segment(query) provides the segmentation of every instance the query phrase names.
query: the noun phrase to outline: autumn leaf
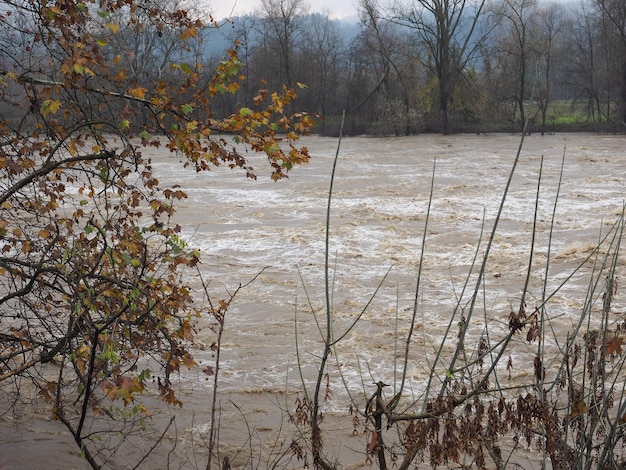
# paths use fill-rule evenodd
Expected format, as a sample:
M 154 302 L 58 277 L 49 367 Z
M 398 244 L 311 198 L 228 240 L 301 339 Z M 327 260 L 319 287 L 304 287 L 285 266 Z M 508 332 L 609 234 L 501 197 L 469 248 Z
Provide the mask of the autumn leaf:
M 106 26 L 106 28 L 114 34 L 116 34 L 119 32 L 120 28 L 120 27 L 118 24 L 114 23 L 108 23 Z
M 187 28 L 181 35 L 181 39 L 185 40 L 193 37 L 193 38 L 197 37 L 198 32 L 196 28 Z
M 171 387 L 163 383 L 159 377 L 158 379 L 158 385 L 159 391 L 163 400 L 168 404 L 179 405 L 177 406 L 182 407 L 182 402 L 176 397 L 174 392 Z
M 605 356 L 621 355 L 622 351 L 623 338 L 619 336 L 616 336 L 612 338 L 607 340 L 605 348 Z
M 578 400 L 573 404 L 572 409 L 570 413 L 570 418 L 573 419 L 577 417 L 587 413 L 588 412 L 588 408 L 584 401 L 582 400 Z
M 57 112 L 61 107 L 62 105 L 60 101 L 56 100 L 52 100 L 48 99 L 43 102 L 41 107 L 40 110 L 43 116 L 47 116 L 49 114 L 53 114 Z
M 106 396 L 111 400 L 116 400 L 117 396 L 118 389 L 110 380 L 106 379 L 104 381 L 103 379 L 101 386 Z
M 180 361 L 178 357 L 174 356 L 169 359 L 169 361 L 168 365 L 170 370 L 173 371 L 179 371 L 180 365 Z
M 141 99 L 145 99 L 145 95 L 148 90 L 142 87 L 136 87 L 138 88 L 129 89 L 128 91 L 129 95 L 133 96 L 133 97 Z
M 45 402 L 49 403 L 53 402 L 53 400 L 56 394 L 57 388 L 57 382 L 49 382 L 39 389 L 39 394 Z
M 75 73 L 81 75 L 83 75 L 85 72 L 85 68 L 80 63 L 76 63 L 72 66 L 71 70 Z
M 367 447 L 367 453 L 369 454 L 373 454 L 376 449 L 378 445 L 378 432 L 373 430 L 371 440 L 368 444 Z
M 188 353 L 186 353 L 183 357 L 182 364 L 189 369 L 193 368 L 194 366 L 198 365 L 197 363 L 192 356 Z

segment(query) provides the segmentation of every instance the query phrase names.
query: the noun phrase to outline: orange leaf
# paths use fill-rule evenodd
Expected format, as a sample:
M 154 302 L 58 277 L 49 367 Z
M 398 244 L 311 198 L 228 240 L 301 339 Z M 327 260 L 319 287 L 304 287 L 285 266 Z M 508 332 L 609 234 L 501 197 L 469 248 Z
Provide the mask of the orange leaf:
M 367 452 L 368 454 L 372 454 L 375 450 L 378 445 L 378 434 L 377 430 L 372 432 L 372 437 L 370 442 L 367 446 Z
M 612 338 L 607 340 L 605 348 L 605 355 L 609 356 L 616 355 L 621 355 L 622 349 L 623 337 L 616 336 Z
M 185 40 L 190 38 L 192 37 L 196 37 L 198 33 L 199 32 L 195 29 L 197 28 L 187 28 L 181 35 L 181 39 Z

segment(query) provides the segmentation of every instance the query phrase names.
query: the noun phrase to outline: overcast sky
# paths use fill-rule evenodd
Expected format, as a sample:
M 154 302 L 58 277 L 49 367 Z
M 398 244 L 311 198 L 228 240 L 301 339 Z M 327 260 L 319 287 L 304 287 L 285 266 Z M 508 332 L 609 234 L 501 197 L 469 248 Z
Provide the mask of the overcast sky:
M 357 11 L 356 5 L 359 0 L 307 0 L 311 12 L 319 12 L 328 13 L 329 17 L 334 18 L 338 18 L 357 17 Z M 215 19 L 220 19 L 227 17 L 249 13 L 252 13 L 261 6 L 261 0 L 208 0 L 214 14 Z M 581 0 L 552 0 L 558 3 L 579 3 Z
M 239 14 L 251 13 L 260 6 L 262 0 L 208 0 L 215 18 L 219 19 Z M 356 4 L 356 0 L 309 0 L 310 12 L 327 12 L 331 18 L 343 18 L 357 15 Z

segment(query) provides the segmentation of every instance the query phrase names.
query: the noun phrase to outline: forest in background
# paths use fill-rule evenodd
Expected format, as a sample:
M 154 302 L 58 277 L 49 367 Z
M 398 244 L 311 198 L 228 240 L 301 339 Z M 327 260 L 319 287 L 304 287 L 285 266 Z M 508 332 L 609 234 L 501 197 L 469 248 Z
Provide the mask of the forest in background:
M 208 31 L 204 43 L 212 60 L 219 60 L 224 46 L 237 47 L 248 86 L 235 105 L 248 105 L 256 85 L 265 80 L 271 89 L 278 89 L 283 83 L 308 85 L 299 94 L 299 108 L 325 116 L 317 131 L 336 136 L 343 109 L 348 116 L 345 131 L 351 134 L 404 135 L 425 132 L 519 132 L 527 117 L 531 131 L 582 130 L 624 131 L 625 127 L 626 75 L 626 5 L 618 0 L 586 0 L 568 3 L 528 0 L 390 2 L 374 0 L 359 0 L 359 23 L 334 20 L 323 14 L 309 12 L 305 0 L 265 0 L 255 14 L 231 19 L 227 27 Z
M 520 132 L 526 119 L 531 132 L 576 131 L 625 131 L 626 116 L 626 7 L 621 0 L 584 0 L 568 3 L 528 0 L 445 0 L 404 2 L 358 0 L 359 22 L 346 22 L 318 13 L 310 13 L 306 0 L 264 0 L 255 14 L 218 21 L 197 5 L 184 0 L 158 0 L 156 7 L 190 10 L 204 24 L 193 37 L 182 37 L 175 28 L 145 24 L 140 28 L 124 19 L 129 13 L 123 9 L 101 23 L 115 22 L 118 29 L 105 52 L 120 59 L 115 63 L 130 83 L 140 83 L 149 93 L 156 80 L 177 81 L 178 66 L 208 76 L 226 57 L 226 49 L 236 50 L 242 82 L 240 92 L 217 97 L 211 105 L 214 115 L 225 116 L 234 109 L 252 107 L 258 88 L 279 92 L 284 85 L 298 88 L 299 99 L 295 108 L 324 116 L 313 132 L 338 136 L 342 112 L 346 112 L 345 134 L 406 135 L 427 132 Z M 19 38 L 10 38 L 7 29 L 2 33 L 3 48 L 17 61 L 25 51 Z M 32 67 L 37 51 L 29 50 L 25 68 Z M 3 104 L 2 115 L 11 115 L 12 109 Z

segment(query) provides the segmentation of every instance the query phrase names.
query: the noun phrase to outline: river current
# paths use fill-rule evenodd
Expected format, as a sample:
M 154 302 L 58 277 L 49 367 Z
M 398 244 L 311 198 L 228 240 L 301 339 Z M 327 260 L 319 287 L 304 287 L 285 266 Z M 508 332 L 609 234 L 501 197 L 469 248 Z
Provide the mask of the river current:
M 364 403 L 379 379 L 393 386 L 399 384 L 400 359 L 414 306 L 417 278 L 421 270 L 416 326 L 407 369 L 409 387 L 416 396 L 424 389 L 430 358 L 441 341 L 455 307 L 468 299 L 462 291 L 476 253 L 483 254 L 521 140 L 517 135 L 426 135 L 400 138 L 347 137 L 341 140 L 330 214 L 329 253 L 335 338 L 340 337 L 365 308 L 359 323 L 336 345 L 329 370 L 330 401 L 325 401 L 327 444 L 347 466 L 356 468 L 364 463 L 365 437 L 354 434 L 348 410 L 351 395 Z M 290 445 L 285 408 L 292 410 L 303 386 L 312 387 L 321 350 L 319 321 L 323 323 L 325 308 L 325 227 L 330 177 L 338 139 L 309 136 L 300 142 L 311 150 L 311 163 L 293 170 L 287 180 L 273 183 L 267 175 L 267 164 L 260 156 L 252 159 L 259 180 L 248 180 L 243 173 L 222 167 L 200 175 L 182 167 L 177 157 L 150 149 L 159 182 L 165 186 L 179 185 L 189 197 L 178 204 L 177 221 L 182 227 L 182 237 L 203 252 L 201 269 L 215 301 L 258 275 L 257 279 L 239 293 L 226 318 L 219 387 L 221 452 L 240 468 L 266 468 L 278 461 L 279 448 Z M 550 254 L 549 291 L 569 279 L 553 298 L 554 329 L 569 332 L 584 301 L 588 275 L 582 269 L 569 278 L 621 213 L 625 197 L 626 137 L 583 133 L 526 136 L 486 267 L 484 290 L 480 297 L 481 315 L 494 331 L 506 331 L 509 311 L 518 308 L 527 270 L 534 224 L 536 237 L 528 303 L 540 299 L 547 258 Z M 7 414 L 0 417 L 0 469 L 37 469 L 52 459 L 56 464 L 45 468 L 87 468 L 60 423 L 48 420 L 46 410 L 23 410 L 19 416 Z M 204 468 L 206 455 L 201 440 L 207 430 L 212 380 L 200 371 L 183 374 L 178 385 L 185 406 L 176 411 L 176 433 L 170 432 L 146 468 L 166 468 L 163 458 L 175 444 L 173 468 Z M 198 340 L 207 346 L 215 339 L 208 320 L 199 323 Z M 212 364 L 213 356 L 209 348 L 195 354 L 201 367 Z M 469 343 L 479 341 L 483 323 L 469 333 Z M 624 306 L 618 293 L 612 307 L 618 311 Z M 154 405 L 164 416 L 170 413 L 164 406 Z M 533 370 L 517 370 L 520 379 Z M 295 459 L 287 466 L 299 468 Z

